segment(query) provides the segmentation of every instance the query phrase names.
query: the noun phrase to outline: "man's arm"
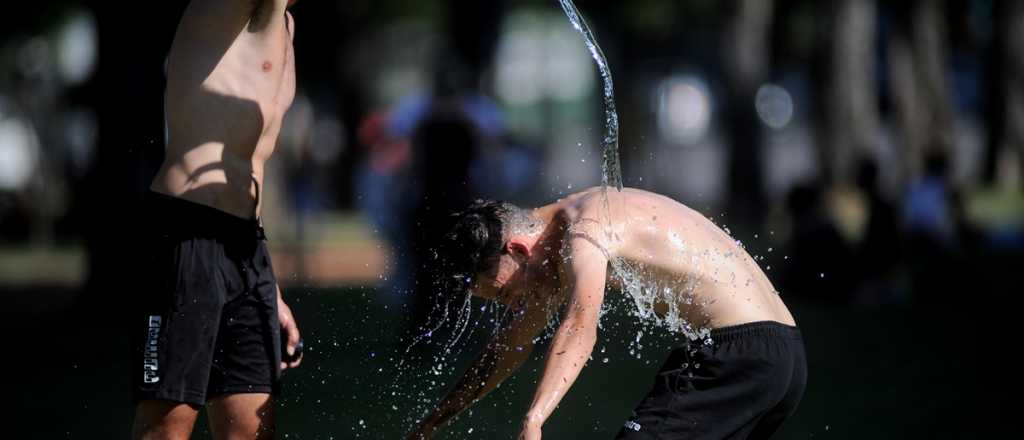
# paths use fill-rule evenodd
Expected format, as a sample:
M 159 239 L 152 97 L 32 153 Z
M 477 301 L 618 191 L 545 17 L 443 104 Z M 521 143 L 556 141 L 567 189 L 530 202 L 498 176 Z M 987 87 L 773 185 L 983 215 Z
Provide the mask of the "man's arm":
M 542 426 L 572 385 L 590 356 L 597 339 L 597 326 L 603 299 L 608 260 L 604 253 L 593 242 L 582 236 L 572 236 L 567 243 L 570 251 L 567 272 L 570 289 L 569 302 L 562 322 L 555 334 L 549 349 L 542 376 L 530 407 L 523 422 L 520 439 L 539 439 Z
M 249 32 L 259 32 L 263 30 L 273 17 L 283 17 L 289 5 L 288 0 L 191 0 L 189 8 L 194 16 L 202 17 L 205 25 L 226 29 L 240 29 L 247 24 Z
M 532 352 L 535 338 L 547 323 L 547 304 L 536 303 L 523 306 L 512 320 L 488 345 L 459 381 L 438 406 L 408 438 L 413 439 L 428 439 L 444 424 L 493 390 L 523 364 L 529 357 Z
M 277 300 L 279 323 L 286 340 L 285 351 L 290 356 L 294 356 L 301 338 L 298 328 L 290 308 L 283 300 L 280 287 L 278 285 L 277 290 Z M 298 367 L 302 359 L 302 353 L 299 353 L 298 358 L 292 359 L 282 359 L 280 366 L 281 370 Z

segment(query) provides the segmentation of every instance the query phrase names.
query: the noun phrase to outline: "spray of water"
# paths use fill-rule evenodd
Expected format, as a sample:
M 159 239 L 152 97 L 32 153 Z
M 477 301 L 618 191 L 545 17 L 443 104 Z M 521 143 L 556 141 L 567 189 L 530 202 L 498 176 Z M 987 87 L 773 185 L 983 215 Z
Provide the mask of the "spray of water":
M 603 84 L 603 98 L 605 113 L 605 130 L 602 142 L 603 149 L 602 180 L 603 191 L 607 191 L 609 185 L 621 191 L 623 187 L 618 153 L 619 123 L 614 98 L 614 88 L 610 69 L 606 58 L 601 49 L 597 44 L 590 27 L 580 15 L 578 9 L 571 0 L 559 0 L 560 5 L 576 31 L 580 33 L 600 73 Z M 605 200 L 607 205 L 607 196 Z

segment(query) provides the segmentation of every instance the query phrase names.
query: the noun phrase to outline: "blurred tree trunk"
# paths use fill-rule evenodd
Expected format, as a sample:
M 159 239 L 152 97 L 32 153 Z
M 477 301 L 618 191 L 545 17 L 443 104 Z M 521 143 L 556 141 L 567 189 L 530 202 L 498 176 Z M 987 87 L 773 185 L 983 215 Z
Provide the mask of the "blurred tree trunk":
M 832 20 L 830 46 L 824 105 L 824 141 L 819 149 L 824 183 L 850 183 L 853 178 L 853 167 L 859 156 L 872 154 L 877 147 L 879 123 L 875 69 L 876 6 L 874 0 L 843 0 L 836 4 L 828 4 L 825 8 L 831 8 Z
M 996 0 L 993 9 L 993 21 L 994 37 L 989 50 L 986 82 L 986 119 L 988 123 L 988 136 L 983 166 L 983 180 L 987 183 L 994 183 L 999 176 L 1000 155 L 1016 149 L 1020 162 L 1020 169 L 1024 171 L 1024 26 L 1019 25 L 1024 22 L 1024 2 L 1013 0 Z
M 912 2 L 900 3 L 895 6 L 894 29 L 888 42 L 889 72 L 895 121 L 903 144 L 902 155 L 902 180 L 910 179 L 921 173 L 923 154 L 932 151 L 948 155 L 953 146 L 953 117 L 949 86 L 946 78 L 947 34 L 943 1 L 918 0 Z
M 504 12 L 504 1 L 458 0 L 447 4 L 447 38 L 442 55 L 435 60 L 431 107 L 417 124 L 412 140 L 414 178 L 422 190 L 421 198 L 415 202 L 413 217 L 407 225 L 411 237 L 416 269 L 412 324 L 414 329 L 427 325 L 431 314 L 456 305 L 456 298 L 447 287 L 450 280 L 437 278 L 443 271 L 442 262 L 436 258 L 440 240 L 450 227 L 451 213 L 463 210 L 479 194 L 467 184 L 471 165 L 481 148 L 481 141 L 467 109 L 462 107 L 462 99 L 475 96 L 485 71 L 492 61 Z
M 96 162 L 86 179 L 83 195 L 90 205 L 85 220 L 85 240 L 89 273 L 85 290 L 77 301 L 78 315 L 90 326 L 117 327 L 124 323 L 131 300 L 151 287 L 132 275 L 139 273 L 135 265 L 140 259 L 134 246 L 146 226 L 140 223 L 140 203 L 162 158 L 164 133 L 163 113 L 164 61 L 185 4 L 158 2 L 127 15 L 121 4 L 97 0 L 88 4 L 96 14 L 99 42 L 99 61 L 88 99 L 95 103 L 98 115 L 99 133 Z
M 471 79 L 470 86 L 476 88 L 480 81 L 481 77 L 492 61 L 504 13 L 506 0 L 490 0 L 486 1 L 472 0 L 454 0 L 449 3 L 447 10 L 449 42 L 458 59 L 465 67 L 467 75 Z
M 728 171 L 729 211 L 732 218 L 741 219 L 757 218 L 764 210 L 764 198 L 762 180 L 761 160 L 762 127 L 754 105 L 756 92 L 759 86 L 766 80 L 769 66 L 769 47 L 773 8 L 772 0 L 734 0 L 728 3 L 723 45 L 723 64 L 727 81 L 726 102 L 724 114 L 726 129 L 731 142 Z

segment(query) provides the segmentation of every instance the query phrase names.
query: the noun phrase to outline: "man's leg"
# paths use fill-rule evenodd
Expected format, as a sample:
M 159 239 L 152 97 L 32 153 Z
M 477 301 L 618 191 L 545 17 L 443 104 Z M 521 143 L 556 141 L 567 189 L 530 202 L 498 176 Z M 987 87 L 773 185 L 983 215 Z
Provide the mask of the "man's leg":
M 211 430 L 214 438 L 220 440 L 235 440 L 272 439 L 275 431 L 274 405 L 271 395 L 264 393 L 239 393 L 219 396 L 210 400 L 207 407 Z
M 137 440 L 187 440 L 191 435 L 198 413 L 198 409 L 188 404 L 162 400 L 143 400 L 136 405 L 135 415 L 132 428 L 132 439 Z

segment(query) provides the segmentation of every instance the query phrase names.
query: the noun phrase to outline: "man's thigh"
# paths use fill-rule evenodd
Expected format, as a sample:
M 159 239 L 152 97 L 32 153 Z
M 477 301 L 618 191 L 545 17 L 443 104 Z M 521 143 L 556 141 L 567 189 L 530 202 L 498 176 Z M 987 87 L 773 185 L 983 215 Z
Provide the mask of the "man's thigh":
M 132 438 L 136 440 L 185 440 L 190 437 L 198 414 L 198 408 L 184 403 L 161 400 L 142 400 L 136 406 L 132 430 Z
M 215 439 L 231 440 L 272 439 L 274 435 L 275 425 L 274 403 L 270 394 L 262 393 L 239 393 L 223 395 L 210 399 L 207 405 L 210 427 Z

